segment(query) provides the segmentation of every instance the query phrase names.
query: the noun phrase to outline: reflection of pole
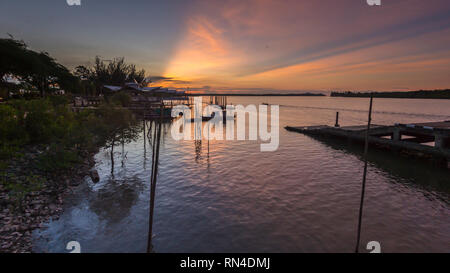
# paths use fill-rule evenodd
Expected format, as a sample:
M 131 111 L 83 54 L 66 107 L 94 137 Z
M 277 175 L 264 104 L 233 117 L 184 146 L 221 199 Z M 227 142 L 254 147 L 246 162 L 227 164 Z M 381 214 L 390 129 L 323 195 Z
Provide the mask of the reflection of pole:
M 111 174 L 114 175 L 114 141 L 113 139 L 111 146 L 110 157 L 111 155 Z
M 151 139 L 152 137 L 151 135 L 153 122 L 151 120 L 150 122 L 149 128 L 147 134 L 147 135 L 149 142 L 149 143 L 152 147 L 151 141 L 153 140 Z
M 365 136 L 364 160 L 364 169 L 362 187 L 360 204 L 359 215 L 358 223 L 357 240 L 355 251 L 355 253 L 358 253 L 359 249 L 360 240 L 361 228 L 362 221 L 363 205 L 365 192 L 365 188 L 367 171 L 367 164 L 368 166 L 367 157 L 368 150 L 369 132 L 371 124 L 372 105 L 373 101 L 373 95 L 371 95 L 370 98 L 369 114 L 368 119 L 367 130 Z
M 152 252 L 153 223 L 154 213 L 154 208 L 155 196 L 157 176 L 158 172 L 159 154 L 160 147 L 161 131 L 162 126 L 163 108 L 161 104 L 160 122 L 159 120 L 158 128 L 155 127 L 155 133 L 153 149 L 152 172 L 151 176 L 150 199 L 150 210 L 148 240 L 147 249 L 147 253 Z
M 210 125 L 208 120 L 208 159 L 209 157 L 209 147 L 210 135 L 209 133 L 210 129 Z
M 124 138 L 124 131 L 122 128 L 122 134 L 121 138 L 122 138 L 121 142 L 122 146 L 122 169 L 124 166 L 125 155 L 124 152 L 125 154 L 124 149 L 124 141 L 125 143 Z
M 208 120 L 208 145 L 207 143 L 208 147 L 207 160 L 207 165 L 208 171 L 209 173 L 210 162 L 210 158 L 209 154 L 210 150 L 209 147 L 210 135 L 209 133 L 210 129 L 210 125 Z
M 146 129 L 146 121 L 144 116 L 143 125 L 143 136 L 144 152 L 144 167 L 145 169 L 146 159 L 146 132 L 147 134 Z

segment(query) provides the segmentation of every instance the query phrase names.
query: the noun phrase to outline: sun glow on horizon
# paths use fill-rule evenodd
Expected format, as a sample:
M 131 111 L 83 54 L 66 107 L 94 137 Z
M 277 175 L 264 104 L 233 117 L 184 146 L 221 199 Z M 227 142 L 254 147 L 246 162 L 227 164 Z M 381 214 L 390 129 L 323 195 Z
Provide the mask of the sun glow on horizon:
M 404 22 L 415 22 L 421 15 L 421 10 L 413 8 L 407 9 L 398 3 L 389 5 L 390 9 L 380 11 L 361 6 L 360 14 L 355 13 L 353 20 L 341 18 L 348 12 L 339 6 L 332 12 L 319 3 L 309 3 L 294 1 L 283 2 L 264 0 L 227 3 L 217 6 L 203 2 L 196 3 L 198 12 L 190 15 L 184 25 L 185 29 L 163 74 L 164 78 L 177 79 L 164 83 L 167 86 L 185 88 L 220 87 L 237 88 L 266 88 L 290 90 L 343 90 L 347 89 L 374 90 L 403 90 L 427 88 L 445 88 L 449 86 L 448 69 L 450 62 L 450 44 L 449 25 L 443 28 L 440 19 L 425 18 L 421 24 L 408 26 Z M 435 6 L 427 7 L 431 14 L 439 11 Z M 312 15 L 319 12 L 324 14 L 323 18 L 317 18 Z M 404 17 L 397 16 L 399 8 L 403 10 Z M 430 31 L 419 31 L 424 27 L 430 27 Z

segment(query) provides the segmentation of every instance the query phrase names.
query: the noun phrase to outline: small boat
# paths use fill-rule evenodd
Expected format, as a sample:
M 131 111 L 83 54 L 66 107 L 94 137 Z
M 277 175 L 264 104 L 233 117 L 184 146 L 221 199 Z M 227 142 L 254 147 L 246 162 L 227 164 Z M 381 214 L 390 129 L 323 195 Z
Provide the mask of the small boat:
M 226 123 L 228 119 L 229 120 L 234 120 L 236 118 L 236 114 L 232 117 L 228 117 L 226 113 L 226 110 L 223 110 L 222 116 L 223 118 L 223 122 Z M 214 112 L 210 115 L 212 116 L 202 116 L 202 121 L 208 121 L 214 118 L 215 117 L 215 113 Z M 195 119 L 193 118 L 191 118 L 191 122 L 195 122 Z
M 214 111 L 211 115 L 212 116 L 207 117 L 209 116 L 202 116 L 202 121 L 208 121 L 212 119 L 212 117 L 213 119 L 215 115 Z M 195 119 L 193 118 L 191 118 L 191 122 L 195 122 Z

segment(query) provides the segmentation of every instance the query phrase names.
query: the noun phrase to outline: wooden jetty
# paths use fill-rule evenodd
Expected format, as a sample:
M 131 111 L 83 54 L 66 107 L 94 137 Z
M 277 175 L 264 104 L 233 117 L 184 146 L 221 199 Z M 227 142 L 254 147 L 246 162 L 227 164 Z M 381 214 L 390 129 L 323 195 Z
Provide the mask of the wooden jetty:
M 227 111 L 226 109 L 222 109 L 222 113 L 223 123 L 226 124 L 228 120 L 235 120 L 236 118 L 236 114 L 233 116 L 227 116 Z M 208 121 L 214 118 L 215 116 L 215 112 L 214 112 L 209 116 L 202 116 L 201 120 L 204 121 Z M 195 118 L 191 118 L 190 122 L 195 122 Z
M 448 121 L 404 124 L 386 125 L 371 125 L 369 132 L 369 144 L 377 148 L 399 152 L 404 155 L 431 160 L 450 169 L 450 120 Z M 301 133 L 307 135 L 328 138 L 337 138 L 355 142 L 364 143 L 367 129 L 367 125 L 362 125 L 337 127 L 322 125 L 316 126 L 305 126 L 293 127 L 289 126 L 285 127 L 286 130 Z M 434 145 L 425 145 L 425 143 L 434 143 Z
M 134 113 L 138 117 L 148 119 L 161 119 L 161 110 L 163 111 L 162 118 L 165 119 L 171 119 L 171 110 L 175 104 L 186 104 L 187 99 L 179 96 L 177 97 L 149 96 L 144 96 L 140 94 L 131 96 L 131 100 L 126 108 Z M 106 100 L 102 97 L 76 97 L 73 102 L 73 104 L 71 107 L 74 112 L 78 112 L 82 110 L 87 109 L 96 110 L 99 105 Z
M 139 100 L 141 101 L 132 100 L 130 104 L 127 108 L 139 117 L 146 119 L 157 119 L 161 118 L 161 109 L 163 112 L 162 118 L 167 119 L 171 118 L 171 113 L 172 105 L 166 104 L 161 100 Z

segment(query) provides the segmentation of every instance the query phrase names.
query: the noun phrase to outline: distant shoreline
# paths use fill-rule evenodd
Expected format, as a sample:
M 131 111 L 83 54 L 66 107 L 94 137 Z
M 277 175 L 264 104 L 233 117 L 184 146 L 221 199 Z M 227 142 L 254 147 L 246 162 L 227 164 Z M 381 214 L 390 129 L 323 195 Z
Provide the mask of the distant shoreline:
M 309 93 L 289 94 L 265 94 L 245 93 L 188 93 L 185 95 L 190 96 L 307 96 L 322 97 L 327 96 L 327 95 L 320 93 L 315 94 L 313 93 Z
M 401 92 L 397 91 L 393 92 L 371 92 L 373 93 L 365 92 L 353 92 L 349 91 L 345 92 L 332 92 L 329 97 L 354 97 L 363 98 L 372 96 L 378 98 L 396 98 L 419 99 L 450 99 L 450 89 L 446 89 L 444 90 L 425 90 L 411 91 Z
M 367 98 L 372 95 L 376 98 L 387 98 L 410 99 L 450 99 L 450 89 L 446 89 L 444 90 L 424 90 L 412 91 L 372 92 L 355 92 L 351 91 L 339 92 L 332 92 L 328 95 L 321 93 L 283 93 L 279 94 L 273 93 L 268 93 L 264 94 L 258 93 L 187 93 L 186 96 L 245 96 L 260 97 L 258 96 L 267 97 L 335 97 L 358 98 Z

